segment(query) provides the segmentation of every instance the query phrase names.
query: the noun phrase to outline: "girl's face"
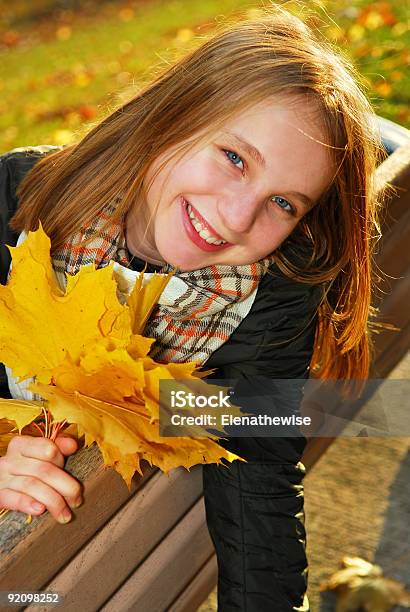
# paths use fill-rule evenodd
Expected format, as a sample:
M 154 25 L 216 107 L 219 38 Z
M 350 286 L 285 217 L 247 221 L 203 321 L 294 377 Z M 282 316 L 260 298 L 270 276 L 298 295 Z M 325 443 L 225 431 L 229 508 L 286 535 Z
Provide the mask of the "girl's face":
M 155 178 L 142 203 L 130 210 L 126 218 L 126 237 L 129 250 L 149 261 L 156 263 L 167 262 L 186 272 L 215 264 L 241 265 L 255 262 L 270 254 L 279 247 L 330 184 L 333 178 L 334 170 L 323 133 L 315 121 L 313 108 L 309 108 L 306 101 L 293 103 L 282 99 L 280 103 L 264 102 L 234 116 L 206 143 L 201 143 L 178 159 L 168 161 Z M 160 156 L 147 172 L 148 182 L 160 163 L 170 156 L 168 151 L 166 156 Z

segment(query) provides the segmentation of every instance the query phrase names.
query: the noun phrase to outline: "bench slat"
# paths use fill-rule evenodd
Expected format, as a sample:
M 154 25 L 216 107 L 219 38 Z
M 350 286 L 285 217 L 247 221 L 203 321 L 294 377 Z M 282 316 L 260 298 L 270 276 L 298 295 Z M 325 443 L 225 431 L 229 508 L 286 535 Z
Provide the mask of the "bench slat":
M 25 524 L 26 515 L 11 511 L 1 520 L 0 579 L 0 590 L 8 591 L 17 590 L 39 590 L 84 546 L 130 497 L 127 486 L 119 474 L 112 469 L 107 469 L 103 466 L 101 455 L 97 447 L 94 445 L 77 453 L 67 461 L 67 470 L 84 481 L 84 497 L 87 501 L 78 510 L 74 511 L 75 517 L 70 523 L 63 525 L 56 522 L 49 513 L 33 518 L 32 525 Z M 131 496 L 156 472 L 145 463 L 144 477 L 138 476 L 133 482 Z
M 163 612 L 168 609 L 180 592 L 187 587 L 198 571 L 212 554 L 213 550 L 212 542 L 205 524 L 205 508 L 201 498 L 144 562 L 128 579 L 99 612 L 128 612 L 132 610 L 155 612 Z
M 159 471 L 130 500 L 48 585 L 47 589 L 64 595 L 64 612 L 76 612 L 81 608 L 82 612 L 94 611 L 106 601 L 110 595 L 120 587 L 125 577 L 132 573 L 135 569 L 169 531 L 202 495 L 202 469 L 198 466 L 189 472 L 183 468 L 173 470 L 168 477 Z M 46 612 L 50 607 L 28 606 L 28 611 Z
M 169 612 L 192 612 L 198 608 L 205 600 L 214 587 L 217 582 L 217 574 L 218 572 L 216 556 L 214 553 L 197 574 L 178 598 L 170 605 Z

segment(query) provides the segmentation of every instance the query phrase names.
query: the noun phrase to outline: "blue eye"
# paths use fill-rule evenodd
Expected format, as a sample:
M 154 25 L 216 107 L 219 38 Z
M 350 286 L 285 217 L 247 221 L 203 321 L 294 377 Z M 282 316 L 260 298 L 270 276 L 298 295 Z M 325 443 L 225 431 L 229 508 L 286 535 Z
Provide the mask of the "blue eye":
M 271 200 L 276 202 L 280 208 L 281 208 L 287 212 L 294 214 L 294 210 L 291 204 L 285 199 L 279 196 L 272 196 Z M 285 208 L 288 207 L 290 208 Z
M 244 162 L 241 158 L 236 152 L 228 150 L 223 150 L 226 155 L 233 165 L 237 166 L 239 162 L 243 164 L 243 168 L 241 169 L 244 169 Z

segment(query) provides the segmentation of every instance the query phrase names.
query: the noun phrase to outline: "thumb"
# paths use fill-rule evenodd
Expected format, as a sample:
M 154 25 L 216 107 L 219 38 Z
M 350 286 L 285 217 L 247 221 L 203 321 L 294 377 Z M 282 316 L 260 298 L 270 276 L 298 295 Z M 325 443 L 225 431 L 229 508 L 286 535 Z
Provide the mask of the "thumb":
M 78 448 L 78 443 L 76 439 L 68 436 L 58 435 L 55 442 L 61 452 L 65 455 L 69 455 L 75 453 Z

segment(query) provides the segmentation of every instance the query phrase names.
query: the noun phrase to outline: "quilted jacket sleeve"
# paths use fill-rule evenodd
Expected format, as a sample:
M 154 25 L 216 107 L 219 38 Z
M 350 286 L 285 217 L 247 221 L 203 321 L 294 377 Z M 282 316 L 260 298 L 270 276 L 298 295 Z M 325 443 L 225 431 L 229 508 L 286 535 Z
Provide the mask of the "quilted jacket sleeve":
M 219 571 L 218 580 L 218 612 L 244 611 L 248 612 L 310 610 L 306 595 L 308 576 L 303 489 L 304 466 L 300 460 L 307 442 L 305 437 L 235 437 L 222 442 L 224 446 L 246 459 L 247 463 L 236 461 L 227 466 L 205 465 L 203 470 L 205 505 L 208 528 L 216 550 Z M 261 284 L 252 310 L 227 343 L 211 357 L 206 366 L 219 368 L 212 376 L 237 380 L 263 398 L 263 411 L 268 413 L 272 396 L 275 392 L 275 378 L 306 378 L 313 349 L 317 310 L 322 288 L 294 282 L 282 277 L 273 278 L 265 276 Z M 298 412 L 301 395 L 300 384 L 283 407 L 282 413 Z M 250 405 L 248 400 L 244 410 L 249 411 Z

